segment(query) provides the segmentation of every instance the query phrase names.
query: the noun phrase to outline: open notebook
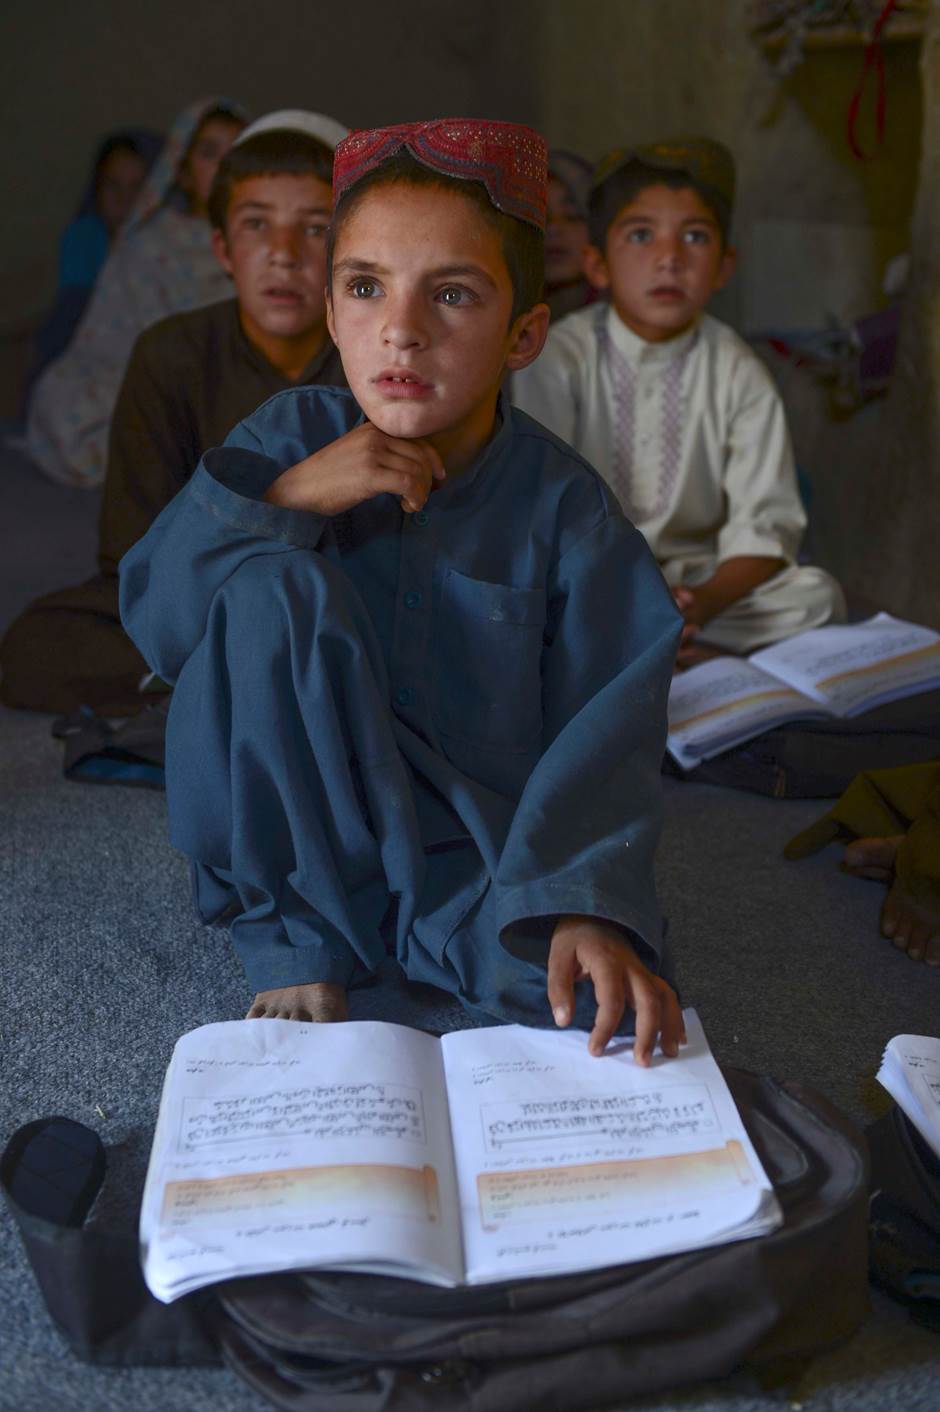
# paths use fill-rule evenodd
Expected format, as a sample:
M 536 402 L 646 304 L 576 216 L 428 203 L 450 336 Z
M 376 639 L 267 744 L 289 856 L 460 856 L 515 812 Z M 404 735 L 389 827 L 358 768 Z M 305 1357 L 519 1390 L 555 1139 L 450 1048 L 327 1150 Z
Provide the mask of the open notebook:
M 463 1030 L 438 1039 L 395 1024 L 367 1021 L 325 1025 L 267 1020 L 210 1024 L 180 1038 L 167 1072 L 144 1194 L 140 1230 L 144 1275 L 153 1295 L 166 1302 L 203 1285 L 240 1275 L 305 1268 L 357 1270 L 397 1275 L 448 1287 L 613 1265 L 759 1234 L 781 1223 L 780 1209 L 693 1010 L 685 1012 L 689 1043 L 675 1060 L 656 1056 L 650 1069 L 638 1067 L 625 1040 L 599 1059 L 588 1055 L 585 1033 L 534 1030 L 516 1026 Z
M 721 656 L 674 676 L 669 697 L 667 750 L 684 770 L 789 721 L 808 718 L 851 717 L 886 703 L 940 686 L 940 635 L 930 629 L 880 613 L 863 623 L 813 629 L 743 658 Z

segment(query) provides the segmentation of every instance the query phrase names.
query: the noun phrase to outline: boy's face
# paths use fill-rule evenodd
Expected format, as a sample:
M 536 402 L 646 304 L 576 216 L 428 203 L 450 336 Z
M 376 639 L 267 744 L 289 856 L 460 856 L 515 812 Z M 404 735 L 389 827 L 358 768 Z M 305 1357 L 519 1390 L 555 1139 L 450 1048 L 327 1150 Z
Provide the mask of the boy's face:
M 547 330 L 548 310 L 544 304 L 518 316 L 510 328 L 513 293 L 499 233 L 467 198 L 448 188 L 393 183 L 369 190 L 340 228 L 333 255 L 329 328 L 339 348 L 349 385 L 367 418 L 390 437 L 430 439 L 446 464 L 456 465 L 474 456 L 492 432 L 497 396 L 506 370 L 524 367 L 539 353 Z
M 299 338 L 325 323 L 326 237 L 332 206 L 332 187 L 312 174 L 279 174 L 246 177 L 234 183 L 230 197 L 225 232 L 213 230 L 213 243 L 217 258 L 233 279 L 239 302 L 242 322 L 249 337 Z
M 650 342 L 664 342 L 689 329 L 710 298 L 731 276 L 735 259 L 734 250 L 723 245 L 719 225 L 713 213 L 693 189 L 653 185 L 644 189 L 617 214 L 608 231 L 604 253 L 592 245 L 585 254 L 585 269 L 589 279 L 599 289 L 608 290 L 618 315 L 633 332 Z
M 108 156 L 99 168 L 96 179 L 95 202 L 98 213 L 109 234 L 114 234 L 128 216 L 139 193 L 147 174 L 147 167 L 142 157 L 127 148 L 116 148 Z

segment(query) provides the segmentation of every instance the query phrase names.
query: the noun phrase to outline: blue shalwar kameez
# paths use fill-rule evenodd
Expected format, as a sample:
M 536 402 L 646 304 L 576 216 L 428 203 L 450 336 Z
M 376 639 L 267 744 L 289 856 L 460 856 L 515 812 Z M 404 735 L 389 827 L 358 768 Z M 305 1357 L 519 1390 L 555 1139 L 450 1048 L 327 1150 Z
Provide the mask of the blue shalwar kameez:
M 653 879 L 667 696 L 681 622 L 643 536 L 625 520 L 602 480 L 576 453 L 529 417 L 501 402 L 494 436 L 471 468 L 435 489 L 421 512 L 406 515 L 393 495 L 381 495 L 333 519 L 265 503 L 264 492 L 279 474 L 361 423 L 363 416 L 349 391 L 315 386 L 278 393 L 205 456 L 190 481 L 120 564 L 123 624 L 155 672 L 175 685 L 166 742 L 170 840 L 193 861 L 197 910 L 205 921 L 225 919 L 253 990 L 321 981 L 349 984 L 393 950 L 408 977 L 447 988 L 469 1008 L 503 1020 L 550 1026 L 545 967 L 552 927 L 559 914 L 590 914 L 626 926 L 646 964 L 662 974 L 664 957 Z M 575 1022 L 591 1027 L 594 1004 L 590 985 L 580 985 Z

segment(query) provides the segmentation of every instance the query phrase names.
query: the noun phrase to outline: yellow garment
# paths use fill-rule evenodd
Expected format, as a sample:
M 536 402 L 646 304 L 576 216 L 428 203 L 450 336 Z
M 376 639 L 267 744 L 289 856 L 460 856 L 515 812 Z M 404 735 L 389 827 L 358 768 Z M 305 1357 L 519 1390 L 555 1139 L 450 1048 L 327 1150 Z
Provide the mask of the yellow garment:
M 798 861 L 834 841 L 865 837 L 889 837 L 905 834 L 895 859 L 896 884 L 914 901 L 930 909 L 940 908 L 940 761 L 872 771 L 860 773 L 825 815 L 789 841 L 784 848 L 785 856 Z

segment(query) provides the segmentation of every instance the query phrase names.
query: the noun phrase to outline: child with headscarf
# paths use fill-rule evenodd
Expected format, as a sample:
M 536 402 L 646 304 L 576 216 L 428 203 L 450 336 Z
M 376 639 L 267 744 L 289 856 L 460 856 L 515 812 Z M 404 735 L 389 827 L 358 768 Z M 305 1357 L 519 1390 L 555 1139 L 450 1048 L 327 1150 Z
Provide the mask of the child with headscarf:
M 101 271 L 95 290 L 68 349 L 47 368 L 37 383 L 28 410 L 27 437 L 29 454 L 38 467 L 53 479 L 83 486 L 95 486 L 104 478 L 109 424 L 124 370 L 137 335 L 159 318 L 221 299 L 228 293 L 228 279 L 213 255 L 207 212 L 208 196 L 215 170 L 246 121 L 240 108 L 226 99 L 210 98 L 196 102 L 179 115 L 118 240 Z
M 58 254 L 58 285 L 54 303 L 36 339 L 37 356 L 32 379 L 67 347 L 88 302 L 99 273 L 118 234 L 133 207 L 163 141 L 162 136 L 143 128 L 113 131 L 99 143 L 92 169 L 75 214 L 61 235 Z
M 554 321 L 597 300 L 597 292 L 585 276 L 582 253 L 589 242 L 587 206 L 592 177 L 592 165 L 579 155 L 563 149 L 552 149 L 549 154 L 545 244 L 545 281 L 544 296 Z

